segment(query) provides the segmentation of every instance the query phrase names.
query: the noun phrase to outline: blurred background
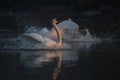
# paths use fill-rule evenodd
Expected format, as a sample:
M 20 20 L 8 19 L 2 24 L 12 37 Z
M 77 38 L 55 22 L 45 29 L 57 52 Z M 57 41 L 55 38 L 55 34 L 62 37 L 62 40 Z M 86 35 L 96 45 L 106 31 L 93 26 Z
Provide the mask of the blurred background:
M 0 38 L 17 37 L 17 36 L 25 31 L 25 27 L 26 25 L 31 26 L 31 25 L 47 27 L 50 28 L 51 26 L 51 19 L 55 17 L 59 18 L 62 20 L 64 20 L 70 18 L 78 24 L 80 25 L 80 28 L 87 27 L 90 31 L 92 35 L 100 37 L 109 37 L 111 36 L 118 39 L 120 35 L 120 6 L 118 0 L 1 0 L 0 3 Z

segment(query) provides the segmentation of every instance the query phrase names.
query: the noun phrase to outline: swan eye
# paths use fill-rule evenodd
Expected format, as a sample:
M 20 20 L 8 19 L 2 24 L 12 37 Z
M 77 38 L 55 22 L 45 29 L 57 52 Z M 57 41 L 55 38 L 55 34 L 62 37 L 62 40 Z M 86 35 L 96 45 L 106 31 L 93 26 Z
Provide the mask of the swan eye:
M 57 24 L 61 22 L 61 19 L 56 19 L 57 23 Z

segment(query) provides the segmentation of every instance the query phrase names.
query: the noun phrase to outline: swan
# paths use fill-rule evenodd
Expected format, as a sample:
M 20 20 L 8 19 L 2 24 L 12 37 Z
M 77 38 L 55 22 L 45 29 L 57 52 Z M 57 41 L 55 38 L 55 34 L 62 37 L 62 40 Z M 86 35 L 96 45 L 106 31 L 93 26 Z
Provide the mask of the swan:
M 36 44 L 41 43 L 39 44 L 43 47 L 50 48 L 56 48 L 57 49 L 62 47 L 62 37 L 60 33 L 59 27 L 57 25 L 57 20 L 56 19 L 58 18 L 54 18 L 52 21 L 52 24 L 57 34 L 58 40 L 57 42 L 46 37 L 41 35 L 38 33 L 33 33 L 35 32 L 29 33 L 25 33 L 21 35 L 22 39 L 21 37 L 21 41 L 23 44 L 23 46 L 27 44 L 29 48 L 30 44 L 33 48 Z M 26 45 L 25 47 L 27 47 Z
M 72 38 L 71 33 L 79 32 L 79 25 L 76 23 L 70 18 L 69 18 L 66 20 L 61 21 L 60 19 L 56 19 L 57 23 L 57 25 L 59 28 L 60 34 L 62 35 L 62 39 L 67 40 L 71 38 L 71 36 Z M 37 30 L 36 26 L 32 26 L 26 30 L 25 33 L 30 33 L 30 32 L 34 33 L 32 32 L 36 33 L 40 34 L 40 35 L 48 38 L 53 40 L 57 40 L 57 34 L 54 28 L 53 28 L 49 31 L 47 28 L 47 27 L 42 28 L 38 30 Z

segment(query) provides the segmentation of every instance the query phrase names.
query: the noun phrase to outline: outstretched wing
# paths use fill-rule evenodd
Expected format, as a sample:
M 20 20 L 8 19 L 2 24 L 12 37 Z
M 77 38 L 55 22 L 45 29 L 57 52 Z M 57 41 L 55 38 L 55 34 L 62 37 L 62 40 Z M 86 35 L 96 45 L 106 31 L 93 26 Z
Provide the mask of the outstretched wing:
M 28 41 L 31 40 L 33 40 L 41 43 L 42 41 L 42 43 L 46 41 L 44 39 L 40 34 L 34 33 L 26 33 L 22 34 L 22 37 L 28 39 Z
M 30 49 L 39 44 L 40 42 L 40 44 L 42 43 L 31 36 L 33 35 L 28 34 L 24 34 L 20 36 L 20 40 L 21 44 L 20 43 L 21 48 L 30 48 Z
M 79 28 L 79 25 L 72 21 L 66 20 L 64 21 L 63 21 L 57 25 L 61 28 L 65 28 L 72 29 Z
M 50 42 L 56 42 L 48 38 L 44 37 L 39 34 L 35 33 L 25 33 L 20 36 L 22 47 L 26 47 L 24 48 L 28 47 L 26 48 L 31 48 L 39 44 L 41 44 L 43 46 L 45 43 Z

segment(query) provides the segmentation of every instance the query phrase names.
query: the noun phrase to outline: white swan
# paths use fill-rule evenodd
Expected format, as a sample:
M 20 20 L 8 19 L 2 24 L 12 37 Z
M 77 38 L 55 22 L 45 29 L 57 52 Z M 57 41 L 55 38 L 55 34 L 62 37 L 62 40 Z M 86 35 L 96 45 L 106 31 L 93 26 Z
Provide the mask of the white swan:
M 39 43 L 41 43 L 39 44 L 43 47 L 50 48 L 61 48 L 62 46 L 62 39 L 59 28 L 58 27 L 56 24 L 57 22 L 56 18 L 52 20 L 52 23 L 55 30 L 57 34 L 58 40 L 58 42 L 57 42 L 46 37 L 39 35 L 41 34 L 35 33 L 25 33 L 21 36 L 22 38 L 21 37 L 21 42 L 22 42 L 24 47 L 26 47 L 29 46 L 27 47 L 31 46 L 33 47 Z M 27 43 L 27 46 L 26 45 Z M 25 45 L 26 46 L 24 46 L 24 45 Z
M 71 38 L 72 37 L 71 33 L 79 32 L 79 25 L 77 24 L 73 21 L 72 20 L 71 18 L 68 18 L 68 20 L 61 21 L 60 23 L 57 24 L 60 29 L 60 31 L 59 29 L 61 36 L 62 34 L 62 39 L 67 40 Z M 32 26 L 26 30 L 25 33 L 29 33 L 32 32 L 37 33 L 43 36 L 53 40 L 57 40 L 57 34 L 54 28 L 53 27 L 50 31 L 46 28 L 48 27 L 45 27 L 39 30 L 35 27 L 37 26 Z M 56 20 L 59 22 L 58 19 Z

